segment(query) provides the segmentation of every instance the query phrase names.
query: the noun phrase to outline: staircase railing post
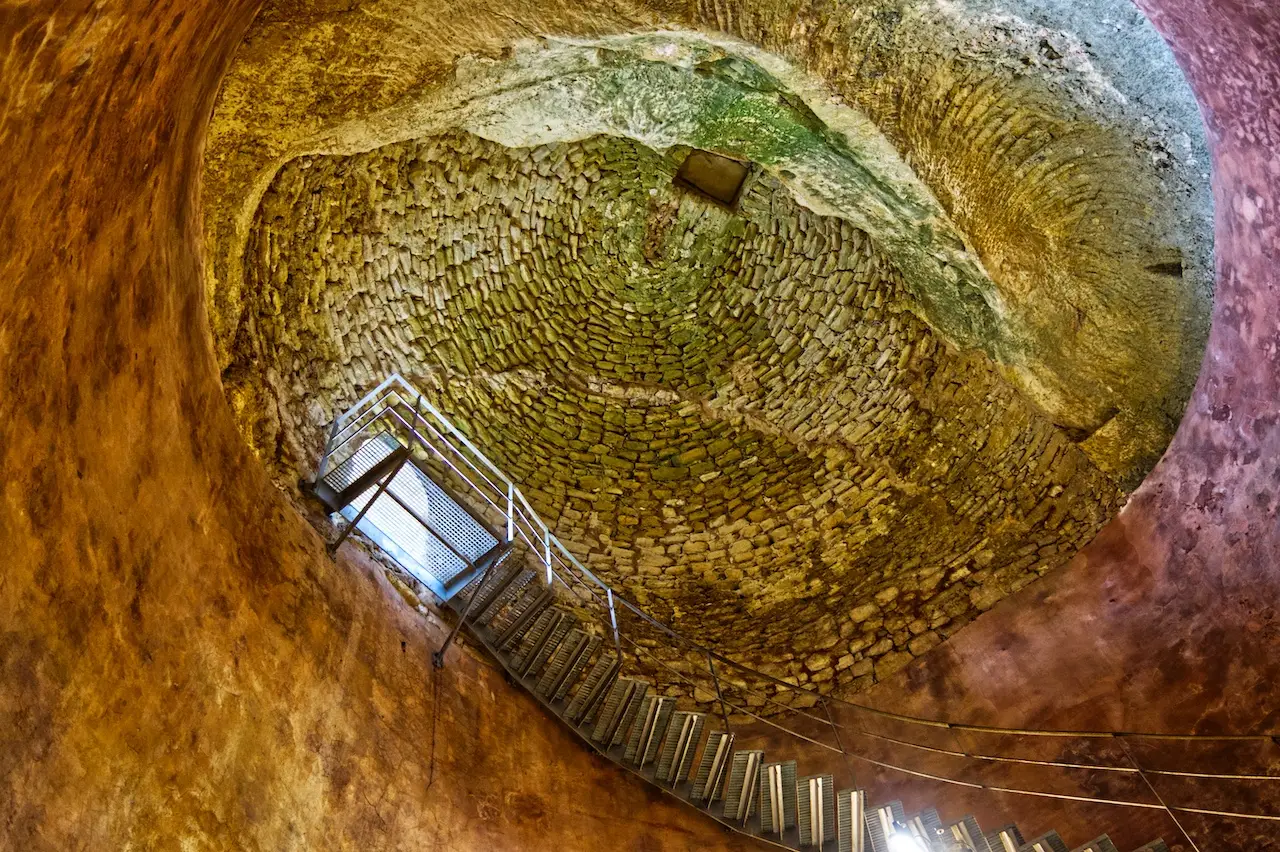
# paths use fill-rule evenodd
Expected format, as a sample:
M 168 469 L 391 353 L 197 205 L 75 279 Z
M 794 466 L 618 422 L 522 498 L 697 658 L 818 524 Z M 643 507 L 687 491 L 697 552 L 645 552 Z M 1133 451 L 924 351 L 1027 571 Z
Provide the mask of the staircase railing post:
M 313 483 L 317 484 L 325 477 L 334 440 L 339 430 L 339 418 L 335 417 L 329 431 Z
M 507 492 L 507 541 L 514 541 L 515 533 L 514 483 L 509 481 Z
M 552 584 L 553 576 L 551 548 L 551 537 L 549 528 L 544 528 L 544 559 L 546 568 L 547 584 L 549 588 Z
M 410 427 L 409 442 L 409 447 L 411 450 L 416 443 L 420 442 L 418 427 L 421 417 L 421 408 L 423 401 L 423 397 L 419 394 L 416 399 L 413 411 L 413 419 Z M 424 440 L 423 443 L 424 449 L 426 449 Z
M 612 633 L 615 647 L 620 661 L 622 658 L 622 652 L 616 612 L 612 589 L 606 586 L 606 592 Z
M 355 517 L 342 532 L 336 541 L 327 547 L 331 555 L 336 553 L 339 548 L 362 519 L 372 505 L 379 499 L 389 486 L 391 482 L 400 471 L 406 459 L 402 458 L 388 474 L 379 482 L 378 487 L 374 495 L 360 510 Z
M 420 443 L 423 447 L 425 453 L 430 454 L 430 449 L 420 436 L 418 428 L 421 418 L 421 410 L 424 400 L 419 392 L 416 397 L 408 440 L 410 454 L 416 445 Z M 430 522 L 432 518 L 432 503 L 429 499 L 426 504 L 426 526 L 431 532 Z

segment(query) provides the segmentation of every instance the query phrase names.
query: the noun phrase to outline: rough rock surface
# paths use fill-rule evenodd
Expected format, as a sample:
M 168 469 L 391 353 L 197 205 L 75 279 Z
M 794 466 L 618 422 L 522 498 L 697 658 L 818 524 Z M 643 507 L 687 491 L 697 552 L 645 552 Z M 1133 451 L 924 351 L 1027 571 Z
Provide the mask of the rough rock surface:
M 691 10 L 586 5 L 501 16 L 475 10 L 478 25 L 460 34 L 420 19 L 421 9 L 403 0 L 382 0 L 296 19 L 287 3 L 270 10 L 245 47 L 223 90 L 208 158 L 210 285 L 216 337 L 226 360 L 242 313 L 243 251 L 259 198 L 282 164 L 303 153 L 351 153 L 474 124 L 492 131 L 490 93 L 499 80 L 531 95 L 529 48 L 510 49 L 534 33 L 549 35 L 534 57 L 576 37 L 617 55 L 607 34 L 695 24 L 743 40 L 742 56 L 761 49 L 792 69 L 780 94 L 821 125 L 844 103 L 888 141 L 940 205 L 997 287 L 982 294 L 989 318 L 972 327 L 969 309 L 919 305 L 943 334 L 988 352 L 1030 402 L 1081 438 L 1094 461 L 1132 485 L 1166 446 L 1195 376 L 1206 328 L 1209 266 L 1207 173 L 1195 109 L 1164 48 L 1141 16 L 1123 4 L 1105 4 L 1097 21 L 1070 6 L 873 2 L 846 9 L 820 4 L 718 4 Z M 588 133 L 600 122 L 591 105 L 610 100 L 586 83 L 564 82 L 588 106 L 575 109 L 542 68 L 555 98 L 547 132 Z M 626 77 L 647 92 L 639 126 L 652 119 L 651 101 L 682 103 L 691 94 L 660 75 Z M 337 77 L 326 69 L 343 56 L 362 73 Z M 764 132 L 777 127 L 753 114 L 746 123 Z

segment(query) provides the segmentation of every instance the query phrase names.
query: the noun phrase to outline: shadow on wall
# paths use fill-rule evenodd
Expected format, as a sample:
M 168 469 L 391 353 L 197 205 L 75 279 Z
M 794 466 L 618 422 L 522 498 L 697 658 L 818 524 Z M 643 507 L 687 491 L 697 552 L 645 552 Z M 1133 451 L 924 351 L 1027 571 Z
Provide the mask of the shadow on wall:
M 428 656 L 441 639 L 365 559 L 334 566 L 316 535 L 275 490 L 239 437 L 219 383 L 202 288 L 198 198 L 200 154 L 215 92 L 232 51 L 257 9 L 254 3 L 110 3 L 7 6 L 0 14 L 0 141 L 6 153 L 0 193 L 0 547 L 0 848 L 17 850 L 136 849 L 266 850 L 533 849 L 595 850 L 604 824 L 621 849 L 738 849 L 713 828 L 594 761 L 479 660 L 460 652 L 435 682 Z

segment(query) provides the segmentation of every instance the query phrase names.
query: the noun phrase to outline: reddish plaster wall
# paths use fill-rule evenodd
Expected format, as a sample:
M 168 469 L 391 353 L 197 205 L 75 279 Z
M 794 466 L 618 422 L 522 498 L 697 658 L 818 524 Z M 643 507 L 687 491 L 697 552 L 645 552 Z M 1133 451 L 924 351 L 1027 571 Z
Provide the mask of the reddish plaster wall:
M 866 696 L 870 704 L 905 712 L 984 724 L 1044 728 L 1213 733 L 1280 733 L 1280 303 L 1280 8 L 1269 0 L 1140 0 L 1140 4 L 1172 45 L 1202 105 L 1213 149 L 1218 281 L 1213 329 L 1195 396 L 1169 452 L 1122 512 L 1073 562 L 1002 603 L 944 645 Z M 1159 813 L 940 789 L 886 772 L 871 784 L 890 783 L 918 806 L 938 801 L 947 810 L 1012 815 L 1032 831 L 1056 827 L 1072 843 L 1083 843 L 1104 827 L 1125 849 L 1161 833 L 1173 848 L 1191 849 L 1168 818 Z M 1140 740 L 1131 745 L 1143 765 L 1205 772 L 1280 771 L 1280 746 L 1191 746 Z M 1165 803 L 1218 810 L 1280 814 L 1280 783 L 1234 783 L 1149 776 Z M 1201 851 L 1280 849 L 1280 823 L 1177 814 Z M 1098 774 L 1032 772 L 1006 768 L 985 776 L 1047 790 L 1096 795 L 1122 791 L 1152 802 L 1151 791 L 1135 780 L 1102 787 Z M 1005 740 L 1002 746 L 1031 754 L 1028 741 Z M 973 749 L 997 744 L 988 738 L 968 742 Z

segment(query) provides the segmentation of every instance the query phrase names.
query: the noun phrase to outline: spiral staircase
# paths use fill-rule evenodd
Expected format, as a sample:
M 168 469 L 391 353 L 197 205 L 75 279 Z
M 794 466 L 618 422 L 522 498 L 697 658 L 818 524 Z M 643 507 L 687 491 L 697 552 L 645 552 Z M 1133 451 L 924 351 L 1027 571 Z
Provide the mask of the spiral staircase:
M 1015 824 L 982 827 L 972 815 L 944 817 L 933 809 L 908 814 L 900 801 L 876 801 L 872 792 L 838 782 L 834 772 L 803 774 L 797 758 L 765 752 L 758 731 L 767 730 L 770 745 L 794 740 L 810 747 L 816 740 L 784 724 L 815 701 L 782 701 L 782 690 L 804 691 L 755 671 L 769 700 L 752 704 L 729 697 L 723 669 L 750 670 L 681 636 L 620 596 L 588 571 L 551 533 L 514 486 L 466 438 L 403 379 L 394 375 L 334 422 L 311 492 L 348 523 L 333 550 L 355 529 L 452 609 L 458 620 L 444 648 L 463 627 L 500 664 L 510 678 L 578 736 L 587 747 L 727 827 L 778 848 L 838 852 L 1120 852 L 1105 834 L 1071 850 L 1055 831 L 1027 839 Z M 679 646 L 685 656 L 706 658 L 706 675 L 694 678 L 661 649 Z M 1163 841 L 1156 840 L 1132 852 L 1168 851 Z M 686 682 L 683 689 L 672 688 L 672 673 Z M 663 672 L 666 683 L 655 683 L 654 672 Z
M 863 789 L 839 789 L 832 774 L 801 775 L 796 759 L 770 759 L 762 749 L 735 747 L 735 733 L 709 713 L 680 709 L 677 698 L 656 693 L 648 682 L 623 670 L 616 650 L 561 605 L 533 572 L 521 567 L 508 548 L 485 580 L 468 585 L 454 605 L 477 640 L 499 661 L 509 676 L 599 753 L 729 827 L 782 848 L 862 852 L 1069 852 L 1069 848 L 1054 830 L 1027 841 L 1014 823 L 985 831 L 972 815 L 945 822 L 933 808 L 909 816 L 898 801 L 871 803 Z M 1119 852 L 1105 834 L 1077 848 L 1073 852 Z M 1159 839 L 1140 848 L 1139 852 L 1169 852 Z M 908 842 L 891 840 L 898 832 L 908 836 Z

